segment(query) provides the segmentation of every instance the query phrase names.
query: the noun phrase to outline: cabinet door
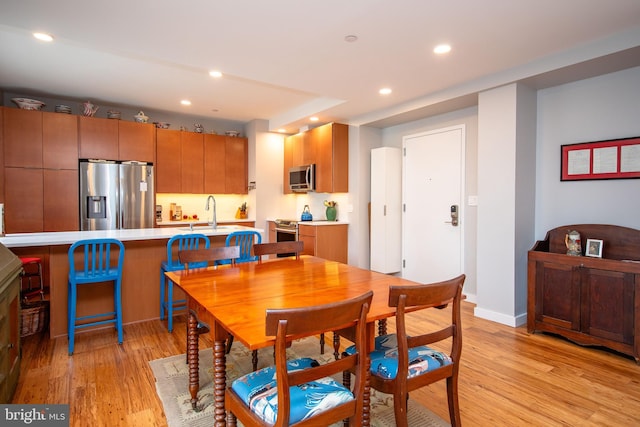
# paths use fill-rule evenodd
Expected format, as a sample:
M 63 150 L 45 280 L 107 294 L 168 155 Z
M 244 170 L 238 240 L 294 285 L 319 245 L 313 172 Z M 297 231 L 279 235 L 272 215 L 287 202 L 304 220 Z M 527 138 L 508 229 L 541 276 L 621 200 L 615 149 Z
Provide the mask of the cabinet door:
M 43 232 L 43 169 L 13 168 L 5 168 L 5 225 L 6 233 Z
M 535 317 L 536 321 L 554 325 L 566 329 L 580 331 L 580 272 L 578 267 L 557 263 L 538 261 L 536 265 L 536 309 Z
M 383 147 L 371 150 L 371 191 L 370 266 L 371 270 L 387 274 L 400 272 L 402 268 L 402 241 L 401 182 L 402 178 L 401 174 L 402 160 L 400 148 Z
M 118 120 L 98 118 L 79 116 L 79 157 L 85 159 L 97 159 L 118 160 Z
M 303 246 L 304 245 L 302 254 L 316 256 L 316 227 L 307 225 L 299 225 L 299 234 L 298 239 L 303 242 Z
M 343 263 L 347 263 L 348 259 L 348 244 L 347 240 L 348 236 L 347 224 L 341 224 L 343 225 L 317 226 L 316 229 L 315 256 L 326 259 Z
M 268 221 L 268 242 L 277 242 L 276 225 L 274 221 L 273 221 Z
M 209 194 L 224 194 L 226 186 L 225 182 L 226 158 L 226 137 L 222 135 L 205 134 L 204 137 L 204 193 Z
M 343 124 L 331 123 L 314 129 L 316 133 L 316 192 L 348 192 L 348 126 Z
M 582 268 L 582 275 L 581 297 L 582 305 L 582 331 L 589 335 L 627 344 L 633 344 L 634 332 L 634 288 L 635 274 L 589 268 Z
M 118 124 L 118 138 L 119 160 L 127 161 L 131 160 L 154 163 L 155 143 L 155 127 L 151 124 L 123 121 L 117 120 Z
M 159 193 L 180 193 L 182 189 L 181 184 L 181 131 L 171 130 L 157 129 L 157 145 L 155 175 L 156 173 L 156 191 Z
M 68 114 L 43 112 L 42 132 L 43 144 L 43 167 L 50 169 L 59 169 L 78 170 L 78 116 Z
M 69 231 L 79 231 L 79 178 L 77 170 L 50 170 L 44 169 L 44 198 L 43 202 L 44 212 L 44 232 Z
M 246 138 L 230 137 L 226 137 L 225 179 L 225 193 L 230 194 L 248 194 L 248 142 Z
M 181 132 L 182 165 L 181 169 L 182 185 L 182 193 L 202 194 L 204 191 L 204 163 L 203 159 L 204 153 L 204 139 L 202 134 L 191 132 Z
M 42 112 L 38 111 L 9 108 L 3 108 L 3 122 L 4 166 L 9 167 L 24 167 L 41 168 L 43 164 L 42 155 L 43 155 L 42 136 Z

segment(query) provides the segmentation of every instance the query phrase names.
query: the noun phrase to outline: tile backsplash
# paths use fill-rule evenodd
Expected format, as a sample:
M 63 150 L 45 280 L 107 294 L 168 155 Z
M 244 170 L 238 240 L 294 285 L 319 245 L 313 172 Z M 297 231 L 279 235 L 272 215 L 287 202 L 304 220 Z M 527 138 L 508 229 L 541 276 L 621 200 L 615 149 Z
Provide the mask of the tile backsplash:
M 209 219 L 213 213 L 213 206 L 210 211 L 205 211 L 208 194 L 186 194 L 156 193 L 156 205 L 162 205 L 162 219 L 164 223 L 170 221 L 170 204 L 174 203 L 182 208 L 182 214 L 190 216 L 197 215 L 200 221 L 205 221 Z M 217 219 L 219 222 L 226 221 L 233 221 L 237 210 L 244 202 L 248 203 L 248 208 L 249 218 L 255 218 L 255 212 L 251 212 L 253 208 L 248 202 L 248 197 L 245 195 L 214 195 L 216 202 Z

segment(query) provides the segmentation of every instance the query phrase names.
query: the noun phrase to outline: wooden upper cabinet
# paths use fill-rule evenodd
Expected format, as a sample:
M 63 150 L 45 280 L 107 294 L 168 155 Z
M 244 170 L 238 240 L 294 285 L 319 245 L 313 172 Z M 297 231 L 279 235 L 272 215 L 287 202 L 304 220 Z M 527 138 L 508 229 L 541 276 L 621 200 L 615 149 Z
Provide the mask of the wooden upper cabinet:
M 47 169 L 59 169 L 78 170 L 78 116 L 68 114 L 44 112 L 42 124 L 43 154 L 43 167 Z
M 79 158 L 104 159 L 114 160 L 118 158 L 118 124 L 119 120 L 98 118 L 79 116 Z
M 43 170 L 32 168 L 21 168 L 5 167 L 5 229 L 7 234 L 14 233 L 43 232 Z
M 4 107 L 0 107 L 0 167 L 4 166 L 4 137 L 3 133 L 4 125 L 3 127 L 4 119 Z M 5 184 L 4 171 L 0 169 L 0 202 L 4 204 L 4 194 Z
M 348 153 L 349 149 L 348 134 L 348 125 L 335 123 L 330 123 L 305 132 L 287 137 L 284 142 L 284 168 L 283 193 L 290 193 L 288 171 L 290 167 L 312 164 L 316 165 L 315 174 L 316 192 L 325 193 L 348 192 Z
M 232 137 L 226 137 L 225 177 L 225 193 L 230 194 L 248 194 L 248 141 L 246 138 Z
M 79 231 L 79 178 L 77 170 L 53 170 L 45 169 L 43 185 L 44 232 L 63 231 Z
M 284 138 L 284 146 L 283 179 L 283 194 L 291 194 L 292 192 L 290 188 L 289 173 L 289 169 L 294 166 L 293 159 L 293 147 L 296 140 L 295 135 Z
M 222 194 L 226 192 L 225 174 L 226 172 L 225 166 L 226 152 L 226 137 L 222 135 L 205 134 L 204 137 L 204 193 L 209 194 Z
M 204 164 L 203 160 L 204 154 L 204 135 L 199 133 L 185 132 L 181 132 L 181 152 L 182 164 L 181 171 L 182 193 L 202 194 L 204 191 Z
M 316 143 L 316 192 L 327 193 L 344 192 L 348 192 L 348 152 L 349 148 L 348 133 L 348 125 L 334 123 L 330 123 L 314 129 L 313 130 L 316 134 L 314 139 Z
M 9 167 L 21 167 L 42 168 L 43 164 L 42 118 L 44 114 L 39 111 L 18 109 L 14 108 L 3 108 L 3 118 L 4 166 Z
M 182 167 L 181 156 L 181 131 L 174 130 L 156 129 L 156 144 L 157 144 L 155 173 L 156 177 L 156 193 L 179 193 L 182 191 L 181 180 L 181 171 Z
M 155 163 L 155 126 L 151 124 L 123 121 L 117 120 L 118 124 L 118 147 L 119 151 L 118 160 L 126 161 L 130 160 Z

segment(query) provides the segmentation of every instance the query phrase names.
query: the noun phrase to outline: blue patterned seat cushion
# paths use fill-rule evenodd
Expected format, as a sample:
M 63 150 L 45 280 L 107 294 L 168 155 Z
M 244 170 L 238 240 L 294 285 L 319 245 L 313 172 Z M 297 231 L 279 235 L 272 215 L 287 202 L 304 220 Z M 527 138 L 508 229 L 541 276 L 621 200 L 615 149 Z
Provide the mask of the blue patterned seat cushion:
M 370 353 L 371 363 L 371 374 L 386 379 L 395 379 L 398 369 L 398 363 L 397 338 L 396 334 L 389 334 L 375 337 L 375 349 Z M 446 354 L 426 346 L 420 346 L 409 349 L 408 378 L 410 378 L 452 363 L 450 357 Z M 355 351 L 355 346 L 351 346 L 344 351 L 352 355 Z
M 296 386 L 290 388 L 290 400 L 291 404 L 290 419 L 291 424 L 301 421 L 323 411 L 354 399 L 351 391 L 331 378 L 327 377 L 322 379 Z M 278 411 L 276 375 L 275 366 L 270 366 L 248 374 L 237 379 L 232 383 L 231 388 L 250 408 L 255 414 L 267 423 L 274 424 L 276 420 Z M 318 366 L 318 362 L 310 358 L 303 358 L 287 361 L 287 370 L 292 371 L 304 369 L 314 366 Z

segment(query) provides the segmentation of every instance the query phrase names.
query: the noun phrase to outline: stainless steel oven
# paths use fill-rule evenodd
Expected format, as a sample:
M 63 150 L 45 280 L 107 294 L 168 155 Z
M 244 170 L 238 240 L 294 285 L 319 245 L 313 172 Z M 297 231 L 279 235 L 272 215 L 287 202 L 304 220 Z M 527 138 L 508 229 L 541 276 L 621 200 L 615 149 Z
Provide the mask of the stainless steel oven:
M 275 227 L 276 235 L 276 242 L 293 241 L 298 241 L 298 221 L 294 220 L 275 219 L 276 229 Z M 295 254 L 279 254 L 278 257 L 287 257 Z

